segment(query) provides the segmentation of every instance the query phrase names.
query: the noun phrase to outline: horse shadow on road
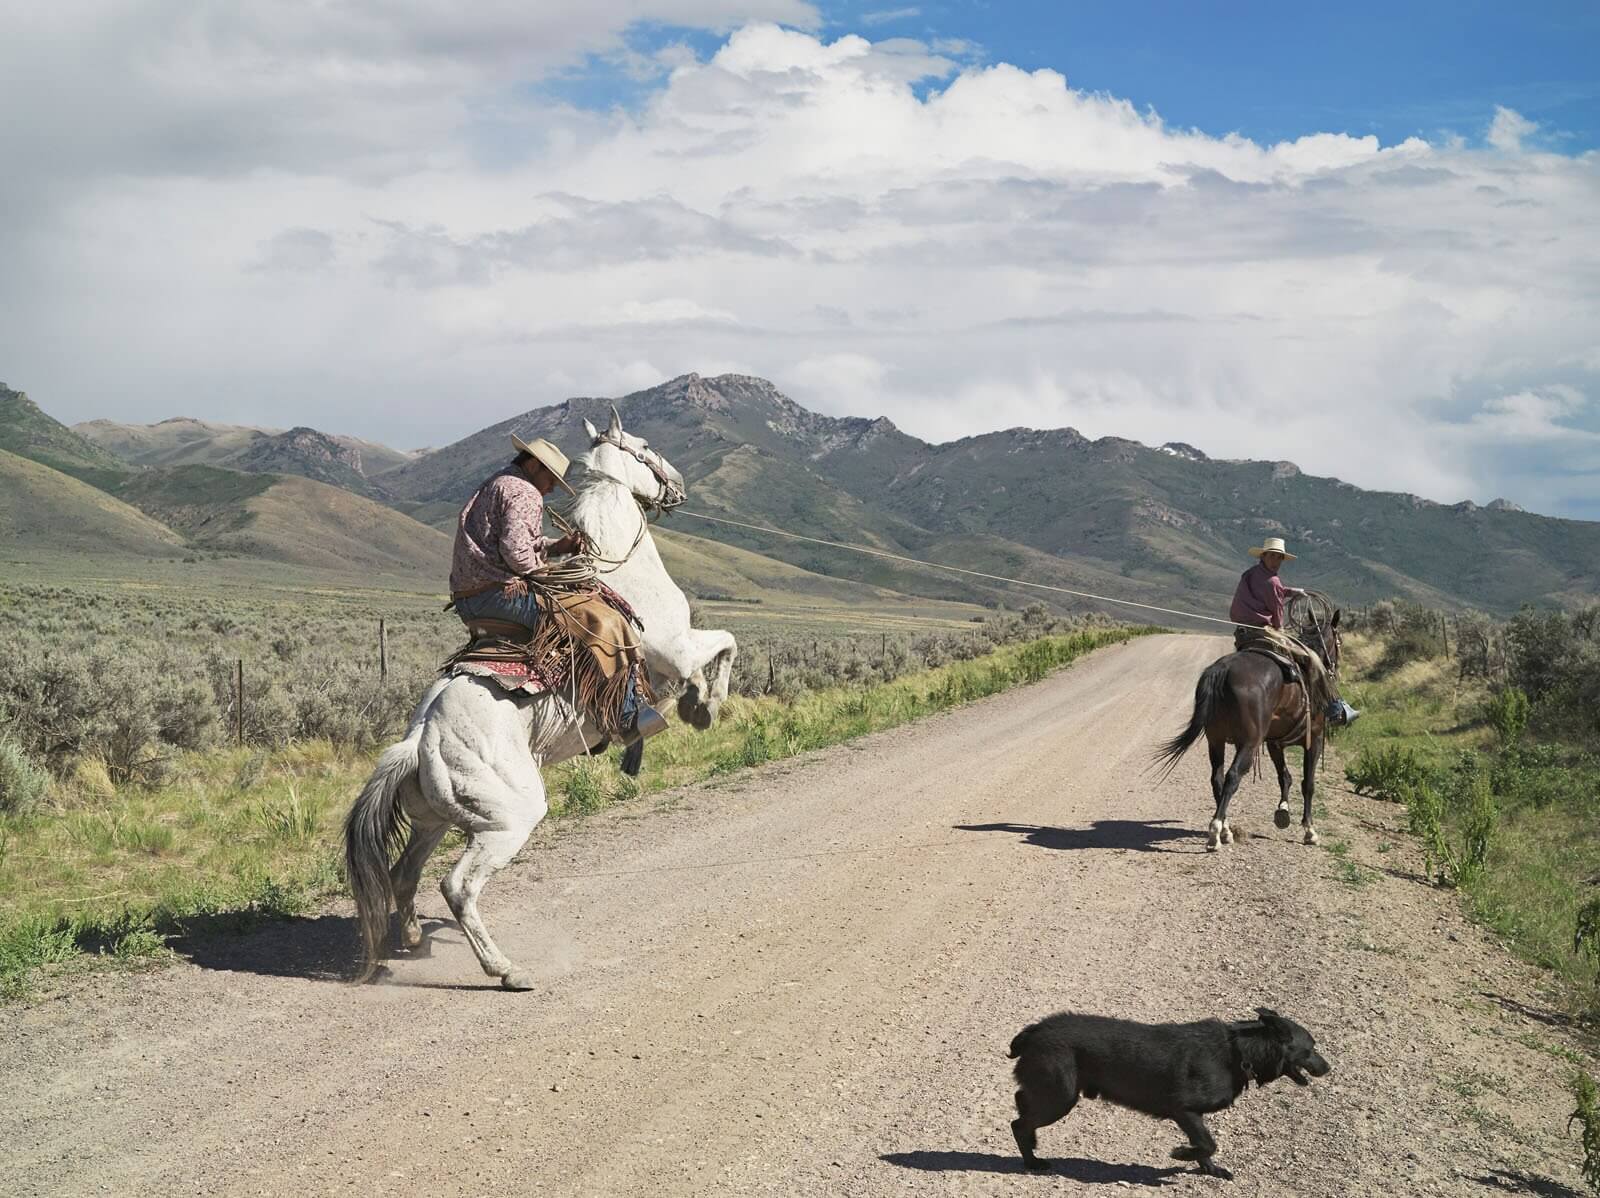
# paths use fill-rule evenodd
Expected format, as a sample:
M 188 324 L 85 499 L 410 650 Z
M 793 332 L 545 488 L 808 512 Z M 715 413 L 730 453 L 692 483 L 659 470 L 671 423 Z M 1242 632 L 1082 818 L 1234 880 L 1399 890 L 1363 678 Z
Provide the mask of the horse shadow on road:
M 1096 820 L 1086 828 L 1070 828 L 1010 822 L 1000 822 L 954 826 L 956 830 L 979 832 L 1006 832 L 1021 836 L 1026 844 L 1054 850 L 1117 849 L 1150 852 L 1178 852 L 1182 850 L 1161 847 L 1167 841 L 1202 841 L 1203 834 L 1174 820 Z
M 169 939 L 169 946 L 181 957 L 202 968 L 319 981 L 348 981 L 359 954 L 359 935 L 353 918 L 338 915 L 262 920 L 256 927 L 242 926 L 238 914 L 184 918 L 179 934 Z
M 1039 1172 L 1041 1177 L 1059 1177 L 1086 1184 L 1138 1185 L 1156 1187 L 1165 1185 L 1175 1176 L 1193 1171 L 1182 1166 L 1159 1169 L 1144 1165 L 1110 1163 L 1080 1158 L 1058 1158 L 1051 1158 L 1051 1170 Z M 966 1151 L 924 1151 L 884 1154 L 879 1158 L 889 1164 L 926 1172 L 956 1172 L 1027 1173 L 1018 1156 Z
M 168 944 L 178 955 L 200 968 L 320 982 L 350 982 L 360 951 L 359 933 L 353 917 L 332 914 L 262 921 L 258 926 L 242 928 L 238 914 L 189 917 Z M 394 960 L 414 961 L 429 958 L 432 945 L 441 932 L 460 934 L 453 921 L 426 919 L 422 921 L 425 934 L 421 946 L 397 955 Z M 380 979 L 393 978 L 386 968 L 378 974 Z M 418 983 L 426 988 L 437 988 L 437 984 Z

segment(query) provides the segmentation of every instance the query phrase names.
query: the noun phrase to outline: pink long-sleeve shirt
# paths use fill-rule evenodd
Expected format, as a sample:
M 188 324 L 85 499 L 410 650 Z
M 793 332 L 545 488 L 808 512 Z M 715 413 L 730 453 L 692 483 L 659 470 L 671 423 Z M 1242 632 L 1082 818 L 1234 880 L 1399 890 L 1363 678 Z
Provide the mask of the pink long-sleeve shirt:
M 457 595 L 502 585 L 545 564 L 553 539 L 542 535 L 544 497 L 520 469 L 509 466 L 485 481 L 461 511 L 454 545 L 450 583 L 452 593 Z
M 1259 562 L 1242 573 L 1232 601 L 1229 617 L 1236 623 L 1245 626 L 1283 628 L 1285 599 L 1289 591 L 1275 574 L 1268 572 L 1264 565 Z

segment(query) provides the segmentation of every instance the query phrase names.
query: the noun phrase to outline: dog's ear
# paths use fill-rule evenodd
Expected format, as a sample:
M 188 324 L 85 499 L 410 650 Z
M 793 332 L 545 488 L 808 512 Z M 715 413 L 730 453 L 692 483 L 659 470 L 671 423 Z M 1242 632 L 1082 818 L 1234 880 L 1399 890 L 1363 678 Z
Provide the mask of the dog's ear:
M 1293 1041 L 1293 1029 L 1289 1022 L 1272 1009 L 1258 1006 L 1257 1011 L 1263 1025 L 1274 1037 L 1287 1043 Z

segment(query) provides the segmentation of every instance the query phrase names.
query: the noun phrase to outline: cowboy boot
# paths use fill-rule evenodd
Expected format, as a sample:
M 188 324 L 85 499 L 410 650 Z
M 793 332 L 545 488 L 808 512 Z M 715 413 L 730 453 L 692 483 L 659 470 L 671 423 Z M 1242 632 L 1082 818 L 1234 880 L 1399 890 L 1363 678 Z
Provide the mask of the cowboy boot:
M 625 723 L 617 739 L 623 746 L 631 746 L 666 729 L 667 722 L 656 709 L 647 704 L 640 703 L 636 711 Z
M 1329 723 L 1334 726 L 1347 726 L 1355 721 L 1361 714 L 1359 710 L 1355 709 L 1343 700 L 1337 697 L 1330 700 L 1326 710 L 1326 716 Z

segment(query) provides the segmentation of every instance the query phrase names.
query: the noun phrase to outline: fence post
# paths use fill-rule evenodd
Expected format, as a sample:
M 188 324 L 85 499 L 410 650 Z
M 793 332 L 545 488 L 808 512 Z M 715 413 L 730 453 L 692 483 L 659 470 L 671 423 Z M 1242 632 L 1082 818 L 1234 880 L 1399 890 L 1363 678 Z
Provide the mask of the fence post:
M 1441 612 L 1441 633 L 1443 638 L 1444 650 L 1444 654 L 1447 660 L 1450 655 L 1450 643 L 1447 614 Z
M 235 690 L 236 735 L 237 744 L 242 747 L 244 732 L 244 723 L 243 706 L 244 700 L 243 667 L 242 658 L 236 659 Z
M 775 689 L 775 667 L 773 654 L 769 651 L 769 675 L 767 692 L 772 693 Z
M 384 618 L 380 617 L 378 624 L 378 641 L 380 665 L 380 680 L 386 679 L 387 671 L 386 646 L 386 630 Z

